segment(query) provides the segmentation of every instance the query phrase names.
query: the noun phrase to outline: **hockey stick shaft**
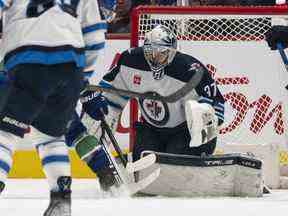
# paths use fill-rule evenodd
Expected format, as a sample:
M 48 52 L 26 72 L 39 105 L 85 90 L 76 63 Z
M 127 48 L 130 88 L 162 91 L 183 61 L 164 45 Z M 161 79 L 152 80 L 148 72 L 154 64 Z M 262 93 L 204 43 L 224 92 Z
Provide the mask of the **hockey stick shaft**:
M 182 87 L 171 94 L 166 96 L 161 95 L 156 92 L 151 92 L 141 93 L 128 90 L 120 89 L 113 87 L 106 87 L 94 85 L 89 85 L 85 88 L 88 90 L 93 91 L 105 92 L 118 95 L 127 96 L 133 98 L 144 99 L 148 99 L 162 101 L 168 103 L 173 103 L 184 97 L 186 95 L 198 85 L 201 80 L 203 76 L 204 72 L 203 70 L 198 70 L 193 76 L 189 82 L 188 82 Z
M 109 150 L 108 144 L 104 142 L 106 142 L 106 141 L 102 139 L 101 138 L 101 143 L 103 147 L 104 152 L 105 150 L 105 154 L 106 154 L 110 164 L 115 168 L 115 176 L 118 183 L 123 183 L 123 179 L 122 179 L 118 169 L 116 167 L 116 163 L 114 159 L 113 161 L 113 157 Z
M 120 159 L 124 166 L 125 168 L 127 164 L 127 161 L 117 141 L 105 119 L 106 118 L 102 118 L 101 121 L 101 125 L 102 129 L 106 132 L 112 144 Z
M 163 100 L 162 96 L 150 93 L 141 93 L 127 90 L 115 88 L 113 87 L 106 87 L 94 85 L 89 85 L 87 88 L 87 90 L 101 92 L 105 92 L 118 95 L 127 96 L 132 98 L 136 98 L 143 99 L 145 98 L 157 100 Z

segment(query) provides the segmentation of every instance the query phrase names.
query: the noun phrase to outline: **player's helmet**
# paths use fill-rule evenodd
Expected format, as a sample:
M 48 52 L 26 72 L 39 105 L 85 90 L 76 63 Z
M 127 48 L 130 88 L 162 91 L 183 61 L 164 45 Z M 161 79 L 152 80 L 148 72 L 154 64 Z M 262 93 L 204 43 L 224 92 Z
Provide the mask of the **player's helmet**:
M 149 65 L 153 73 L 155 79 L 160 79 L 162 76 L 164 67 L 171 63 L 176 53 L 177 49 L 177 41 L 175 36 L 170 30 L 167 26 L 158 25 L 153 29 L 149 32 L 145 34 L 144 44 L 143 48 L 144 50 L 144 54 L 145 58 Z

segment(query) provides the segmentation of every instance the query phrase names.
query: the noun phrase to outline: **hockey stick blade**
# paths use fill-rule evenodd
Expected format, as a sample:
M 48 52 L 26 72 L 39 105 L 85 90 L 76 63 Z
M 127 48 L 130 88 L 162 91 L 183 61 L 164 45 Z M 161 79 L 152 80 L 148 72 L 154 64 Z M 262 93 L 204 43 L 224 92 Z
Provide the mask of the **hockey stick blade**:
M 94 85 L 89 85 L 85 88 L 90 91 L 105 92 L 109 93 L 123 96 L 127 96 L 131 98 L 146 99 L 156 100 L 161 101 L 168 103 L 173 103 L 184 97 L 186 95 L 198 85 L 201 80 L 203 76 L 204 72 L 203 70 L 198 70 L 189 82 L 188 82 L 182 87 L 170 95 L 164 96 L 161 95 L 156 92 L 147 92 L 141 93 L 128 90 L 120 89 L 113 87 L 106 87 Z
M 142 179 L 137 182 L 133 183 L 129 183 L 127 186 L 129 191 L 129 194 L 132 195 L 142 190 L 152 183 L 153 182 L 159 177 L 160 173 L 160 167 L 159 167 L 151 173 L 146 177 Z
M 154 164 L 156 161 L 156 155 L 152 153 L 148 155 L 143 157 L 138 160 L 134 162 L 128 162 L 126 166 L 126 169 L 128 173 L 134 173 L 134 172 L 142 170 L 147 168 Z

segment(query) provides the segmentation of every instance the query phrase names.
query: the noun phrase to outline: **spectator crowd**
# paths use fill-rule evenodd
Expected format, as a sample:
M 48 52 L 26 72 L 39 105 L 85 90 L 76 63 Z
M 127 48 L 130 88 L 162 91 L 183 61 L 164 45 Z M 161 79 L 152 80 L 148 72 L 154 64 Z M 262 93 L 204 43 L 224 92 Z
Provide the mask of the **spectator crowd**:
M 227 6 L 272 6 L 276 4 L 284 4 L 287 2 L 284 0 L 98 0 L 101 10 L 103 16 L 107 19 L 108 23 L 108 33 L 130 33 L 130 14 L 133 8 L 142 5 L 153 5 L 170 6 L 168 5 L 175 6 L 189 6 L 193 7 L 194 6 Z

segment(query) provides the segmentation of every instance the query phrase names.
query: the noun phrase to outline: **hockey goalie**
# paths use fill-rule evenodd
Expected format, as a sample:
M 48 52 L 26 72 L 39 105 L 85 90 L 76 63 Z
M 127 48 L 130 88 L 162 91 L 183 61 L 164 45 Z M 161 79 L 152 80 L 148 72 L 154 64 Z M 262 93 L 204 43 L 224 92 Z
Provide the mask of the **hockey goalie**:
M 117 63 L 103 78 L 99 85 L 103 87 L 103 94 L 95 94 L 90 100 L 101 100 L 108 104 L 108 108 L 105 113 L 108 124 L 114 132 L 121 113 L 130 98 L 122 94 L 120 90 L 124 90 L 143 94 L 144 96 L 136 98 L 141 112 L 141 120 L 135 124 L 136 138 L 132 152 L 133 160 L 137 161 L 152 152 L 157 157 L 157 162 L 148 168 L 139 170 L 136 175 L 136 181 L 144 178 L 153 170 L 160 168 L 161 172 L 158 178 L 140 191 L 145 194 L 173 196 L 211 196 L 262 196 L 261 161 L 244 155 L 235 154 L 218 156 L 212 156 L 216 147 L 218 127 L 224 122 L 224 99 L 216 84 L 209 74 L 207 69 L 200 61 L 193 57 L 177 51 L 177 40 L 173 33 L 166 26 L 158 25 L 145 35 L 144 45 L 140 47 L 126 50 L 121 54 Z M 145 98 L 145 93 L 151 92 L 164 97 L 154 98 Z M 90 131 L 94 130 L 93 134 L 99 134 L 99 126 L 91 126 Z M 110 88 L 119 89 L 119 94 L 112 93 L 104 90 Z M 168 103 L 164 98 L 170 98 Z M 171 102 L 172 95 L 175 100 Z

